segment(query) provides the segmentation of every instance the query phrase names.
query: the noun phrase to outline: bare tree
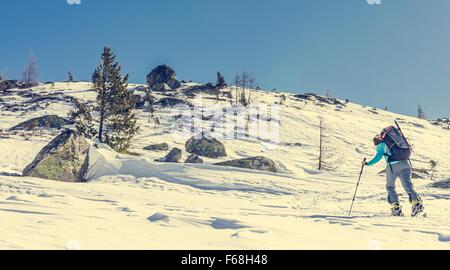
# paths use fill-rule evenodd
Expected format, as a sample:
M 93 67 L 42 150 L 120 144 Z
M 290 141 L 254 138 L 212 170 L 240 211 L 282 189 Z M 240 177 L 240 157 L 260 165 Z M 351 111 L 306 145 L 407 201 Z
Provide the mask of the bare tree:
M 284 94 L 283 93 L 280 97 L 280 102 L 279 103 L 280 105 L 284 105 L 287 99 L 286 95 Z
M 239 94 L 239 88 L 241 85 L 242 80 L 241 79 L 240 75 L 236 74 L 234 81 L 235 93 L 235 104 L 237 107 L 238 103 L 238 99 L 240 95 Z
M 335 150 L 332 146 L 330 140 L 329 131 L 326 125 L 324 120 L 320 117 L 319 128 L 319 144 L 318 167 L 318 171 L 325 171 L 323 170 L 331 171 L 337 169 L 338 162 L 337 157 L 335 154 Z
M 256 84 L 256 80 L 253 75 L 250 75 L 249 80 L 249 92 L 247 102 L 246 102 L 248 106 L 251 102 L 251 90 L 254 89 L 254 88 Z
M 151 119 L 154 119 L 154 111 L 155 113 L 154 104 L 154 100 L 155 100 L 152 94 L 151 88 L 150 86 L 146 88 L 146 98 L 148 106 L 148 110 L 149 114 L 148 123 L 150 123 Z
M 25 84 L 25 87 L 32 87 L 38 84 L 38 70 L 37 61 L 33 53 L 31 51 L 28 62 L 22 75 L 22 80 Z
M 432 160 L 430 162 L 430 179 L 433 180 L 434 172 L 434 171 L 437 166 L 438 165 L 436 161 Z
M 229 91 L 228 89 L 229 95 L 228 95 L 229 97 L 230 106 L 233 106 L 233 82 L 232 82 L 228 85 Z
M 421 119 L 426 119 L 426 116 L 424 111 L 421 105 L 419 103 L 418 108 L 418 118 Z

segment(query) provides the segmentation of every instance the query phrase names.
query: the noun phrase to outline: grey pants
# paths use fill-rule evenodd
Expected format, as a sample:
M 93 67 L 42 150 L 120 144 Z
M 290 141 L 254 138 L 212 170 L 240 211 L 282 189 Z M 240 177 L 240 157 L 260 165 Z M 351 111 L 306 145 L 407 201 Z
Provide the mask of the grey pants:
M 399 202 L 398 195 L 396 191 L 396 187 L 395 183 L 397 178 L 399 178 L 404 189 L 407 194 L 408 194 L 410 202 L 415 201 L 421 201 L 420 196 L 415 192 L 413 184 L 411 180 L 412 173 L 412 169 L 408 161 L 401 161 L 391 165 L 388 164 L 386 171 L 386 179 L 387 181 L 386 188 L 388 192 L 388 200 L 390 204 Z

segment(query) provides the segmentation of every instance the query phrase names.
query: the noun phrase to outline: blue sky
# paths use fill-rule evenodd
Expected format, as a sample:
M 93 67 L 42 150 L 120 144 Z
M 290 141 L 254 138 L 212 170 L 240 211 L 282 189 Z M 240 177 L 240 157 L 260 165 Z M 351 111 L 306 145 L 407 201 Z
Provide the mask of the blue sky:
M 391 111 L 414 115 L 420 102 L 430 118 L 450 116 L 450 0 L 382 0 L 381 5 L 369 5 L 366 0 L 133 0 L 82 0 L 81 5 L 70 5 L 64 0 L 2 0 L 2 37 L 0 41 L 0 72 L 6 70 L 10 78 L 19 78 L 31 49 L 39 61 L 41 81 L 64 80 L 69 69 L 73 72 L 76 79 L 89 80 L 104 45 L 111 45 L 121 64 L 124 72 L 129 73 L 131 82 L 144 82 L 146 74 L 156 65 L 165 63 L 174 67 L 180 79 L 204 82 L 215 80 L 215 71 L 220 70 L 230 81 L 236 72 L 247 71 L 253 73 L 262 88 L 298 92 L 329 92 L 334 96 L 377 107 L 388 106 Z

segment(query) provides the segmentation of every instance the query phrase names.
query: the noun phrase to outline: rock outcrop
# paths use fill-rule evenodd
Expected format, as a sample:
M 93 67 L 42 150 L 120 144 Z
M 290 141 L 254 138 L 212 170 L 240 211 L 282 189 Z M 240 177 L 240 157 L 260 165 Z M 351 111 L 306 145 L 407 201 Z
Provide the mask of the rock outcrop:
M 162 158 L 157 160 L 157 161 L 162 162 L 175 162 L 173 163 L 179 162 L 182 156 L 182 150 L 181 150 L 177 148 L 173 148 L 166 156 Z
M 60 117 L 56 115 L 47 115 L 35 118 L 34 118 L 21 123 L 9 129 L 12 131 L 17 130 L 32 130 L 38 128 L 49 128 L 60 129 L 64 127 L 62 126 L 74 124 L 73 123 L 73 121 Z
M 132 94 L 131 97 L 131 101 L 134 105 L 135 103 L 135 108 L 140 109 L 144 108 L 145 107 L 146 99 L 144 95 L 138 94 Z
M 23 86 L 23 84 L 17 81 L 13 80 L 2 80 L 4 81 L 0 81 L 0 92 L 3 92 L 12 89 L 18 88 L 22 88 Z
M 194 96 L 197 94 L 202 94 L 200 93 L 212 95 L 217 95 L 221 94 L 220 86 L 219 88 L 211 83 L 205 83 L 207 84 L 197 85 L 191 86 L 184 89 L 183 92 L 186 96 Z
M 227 161 L 214 164 L 215 165 L 222 166 L 226 166 L 242 168 L 252 169 L 256 170 L 274 172 L 277 172 L 275 162 L 270 159 L 260 156 L 256 157 L 254 157 L 242 159 Z
M 189 107 L 193 107 L 191 106 L 193 105 L 188 102 L 181 99 L 169 97 L 167 98 L 163 98 L 159 100 L 154 104 L 163 107 L 173 107 L 179 105 L 185 105 Z
M 181 84 L 176 78 L 176 74 L 174 70 L 170 67 L 166 65 L 160 65 L 154 69 L 149 73 L 147 77 L 147 81 L 152 90 L 157 91 L 164 91 L 169 89 L 173 90 L 178 88 L 182 85 Z
M 168 151 L 169 147 L 170 146 L 166 143 L 161 143 L 159 144 L 153 144 L 145 147 L 142 149 L 149 151 Z
M 335 105 L 346 106 L 346 102 L 340 100 L 336 98 L 328 97 L 323 96 L 312 93 L 307 93 L 303 94 L 297 94 L 292 96 L 297 99 L 304 100 L 308 101 L 308 100 L 312 101 L 316 101 L 320 103 L 324 103 L 332 105 Z
M 85 173 L 88 169 L 89 160 L 88 156 L 90 144 L 83 136 L 72 130 L 65 130 L 42 149 L 33 161 L 33 162 L 26 167 L 23 172 L 23 176 L 27 176 L 66 182 L 83 182 Z
M 196 164 L 202 164 L 204 163 L 203 159 L 201 159 L 198 155 L 194 154 L 192 154 L 186 159 L 185 163 Z
M 185 145 L 186 151 L 190 153 L 205 157 L 212 158 L 217 158 L 227 156 L 225 146 L 221 142 L 214 138 L 207 138 L 205 135 L 200 137 L 193 137 L 188 140 Z

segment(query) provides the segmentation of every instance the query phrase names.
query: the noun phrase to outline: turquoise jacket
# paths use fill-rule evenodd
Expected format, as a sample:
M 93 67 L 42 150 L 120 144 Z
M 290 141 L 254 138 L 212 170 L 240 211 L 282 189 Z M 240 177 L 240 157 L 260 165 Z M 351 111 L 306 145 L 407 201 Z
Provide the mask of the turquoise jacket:
M 375 157 L 367 163 L 367 166 L 372 166 L 378 163 L 383 157 L 383 156 L 385 157 L 385 161 L 388 162 L 388 158 L 391 154 L 391 153 L 386 144 L 387 143 L 381 142 L 377 147 L 377 153 Z M 398 161 L 394 161 L 390 163 L 392 164 L 391 165 L 398 163 Z

